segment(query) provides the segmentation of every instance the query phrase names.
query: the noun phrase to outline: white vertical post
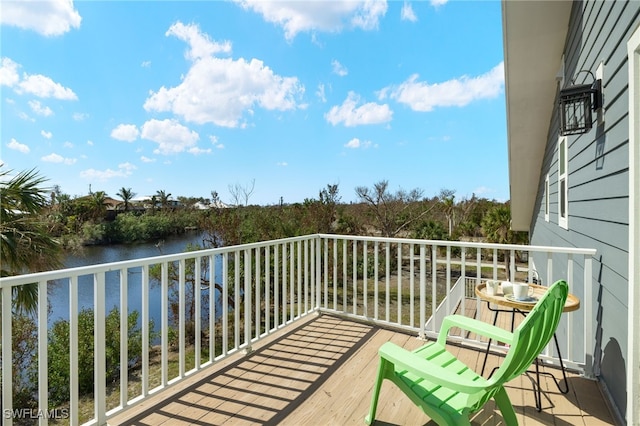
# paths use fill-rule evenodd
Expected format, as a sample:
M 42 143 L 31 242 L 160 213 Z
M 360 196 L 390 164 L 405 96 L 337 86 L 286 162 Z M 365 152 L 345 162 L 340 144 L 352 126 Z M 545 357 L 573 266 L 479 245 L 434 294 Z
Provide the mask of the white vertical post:
M 280 324 L 283 325 L 287 323 L 287 244 L 283 242 L 282 247 L 282 256 L 281 260 L 282 266 L 282 320 Z
M 216 317 L 216 300 L 215 302 L 216 287 L 215 283 L 216 277 L 216 259 L 215 255 L 209 255 L 209 265 L 210 271 L 209 284 L 209 360 L 213 363 L 215 359 L 215 343 L 216 335 L 215 331 Z
M 448 296 L 451 294 L 451 246 L 447 246 L 446 251 L 446 293 L 445 297 L 446 303 L 446 311 L 448 315 L 451 314 L 451 297 Z M 435 308 L 432 314 L 435 317 Z M 436 305 L 437 307 L 437 300 Z
M 274 329 L 277 329 L 280 325 L 279 315 L 280 311 L 280 289 L 279 270 L 280 272 L 279 263 L 280 259 L 279 254 L 279 249 L 280 245 L 276 244 L 274 247 L 274 304 Z
M 334 238 L 333 241 L 333 295 L 333 309 L 337 311 L 337 265 L 337 254 L 338 256 L 337 249 L 337 239 Z
M 69 288 L 69 335 L 70 375 L 70 405 L 69 409 L 70 419 L 70 425 L 75 426 L 79 425 L 79 411 L 78 407 L 79 398 L 78 393 L 79 389 L 78 372 L 79 372 L 78 365 L 79 354 L 78 353 L 78 279 L 77 275 L 73 275 L 70 279 Z
M 182 379 L 185 375 L 185 349 L 186 345 L 185 308 L 185 297 L 186 287 L 185 276 L 186 272 L 185 263 L 185 259 L 178 260 L 179 268 L 178 272 L 179 276 L 178 282 L 179 288 L 179 293 L 178 297 L 179 301 L 178 315 L 179 317 L 178 321 L 179 335 L 179 368 L 178 377 Z M 143 312 L 144 310 L 144 302 L 143 304 Z M 143 323 L 144 321 L 144 313 L 143 315 Z M 143 389 L 144 387 L 144 381 L 143 383 Z M 144 277 L 143 282 L 144 284 Z
M 420 300 L 420 312 L 419 337 L 424 339 L 426 335 L 425 336 L 426 316 L 426 247 L 423 243 L 420 246 L 420 253 L 419 262 L 420 286 L 419 292 Z M 435 256 L 433 261 L 435 266 Z
M 324 280 L 324 302 L 323 304 L 324 308 L 328 308 L 329 304 L 328 299 L 328 281 L 329 277 L 328 268 L 328 247 L 329 245 L 327 240 L 324 240 L 323 262 Z
M 2 287 L 2 357 L 3 361 L 2 366 L 2 404 L 3 410 L 9 410 L 10 413 L 13 408 L 13 379 L 12 368 L 13 364 L 12 347 L 12 287 L 8 286 Z M 4 413 L 0 413 L 3 419 L 3 425 L 12 426 L 12 417 L 5 418 Z
M 378 307 L 379 303 L 379 266 L 378 268 L 379 262 L 379 245 L 378 241 L 375 241 L 374 246 L 374 274 L 373 278 L 374 282 L 374 319 L 379 320 L 379 311 Z
M 271 314 L 271 302 L 270 298 L 271 280 L 271 269 L 270 265 L 271 247 L 267 246 L 265 249 L 265 313 L 265 332 L 269 334 L 271 327 L 271 320 L 270 322 Z
M 366 239 L 363 243 L 363 308 L 364 310 L 363 315 L 367 317 L 369 316 L 368 303 L 368 245 Z
M 142 350 L 142 395 L 144 396 L 148 395 L 149 387 L 149 349 L 150 345 L 149 338 L 149 265 L 145 264 L 142 268 L 141 280 L 142 296 L 141 301 L 142 325 L 141 330 Z
M 105 329 L 106 325 L 105 294 L 105 277 L 104 272 L 94 274 L 94 396 L 95 418 L 98 425 L 106 424 L 106 361 L 105 346 L 106 334 Z
M 297 248 L 297 293 L 296 300 L 298 309 L 297 310 L 297 315 L 298 317 L 302 315 L 303 302 L 302 287 L 302 242 L 298 241 L 296 244 Z
M 234 253 L 234 348 L 238 349 L 240 345 L 240 300 L 241 302 L 240 293 L 240 253 L 238 249 Z
M 593 305 L 593 287 L 592 264 L 592 257 L 588 255 L 584 255 L 584 291 L 586 303 L 585 310 L 585 346 L 584 350 L 585 354 L 585 377 L 594 378 L 599 374 L 599 361 L 594 358 L 595 341 L 594 336 L 594 330 L 596 327 L 593 317 L 594 306 Z
M 128 296 L 127 292 L 128 286 L 128 271 L 125 267 L 119 270 L 120 294 L 120 376 L 120 404 L 122 407 L 126 407 L 128 399 Z
M 168 349 L 169 345 L 168 338 L 168 262 L 163 262 L 161 265 L 161 384 L 163 388 L 167 386 L 168 380 Z
M 46 413 L 48 409 L 48 322 L 47 283 L 45 280 L 38 282 L 38 406 L 41 413 Z M 39 425 L 43 426 L 48 424 L 48 420 L 46 414 L 39 416 Z
M 343 258 L 342 260 L 343 272 L 342 276 L 343 280 L 343 312 L 348 312 L 347 291 L 347 286 L 348 288 L 347 281 L 347 240 L 343 238 Z
M 244 345 L 249 353 L 251 349 L 251 299 L 252 295 L 251 288 L 251 268 L 252 258 L 250 249 L 244 249 L 244 283 L 243 287 L 244 297 Z
M 402 286 L 402 246 L 400 242 L 397 245 L 397 268 L 396 268 L 398 280 L 397 285 L 397 303 L 398 307 L 397 318 L 397 323 L 401 325 L 402 323 L 402 290 L 401 292 Z
M 290 320 L 287 322 L 292 322 L 295 317 L 294 305 L 295 303 L 295 277 L 294 270 L 295 272 L 294 262 L 295 252 L 294 248 L 295 246 L 293 241 L 290 244 L 290 277 Z
M 262 321 L 260 309 L 261 301 L 261 249 L 256 247 L 255 252 L 255 303 L 254 301 L 255 309 L 255 338 L 258 339 L 261 333 L 261 321 Z
M 195 327 L 195 357 L 194 366 L 197 371 L 201 366 L 201 333 L 202 327 L 201 320 L 202 316 L 201 309 L 201 267 L 202 257 L 194 257 L 194 272 L 193 276 L 194 282 L 194 305 L 195 311 L 194 315 Z
M 226 357 L 228 350 L 228 312 L 229 308 L 228 299 L 229 296 L 228 291 L 228 252 L 223 253 L 222 272 L 222 314 L 221 312 L 222 320 L 222 355 Z
M 352 248 L 352 271 L 353 301 L 353 314 L 357 316 L 357 302 L 358 298 L 357 283 L 357 259 L 358 255 L 357 248 L 357 241 L 354 238 Z
M 410 327 L 415 327 L 415 256 L 414 252 L 415 250 L 415 246 L 412 242 L 410 245 L 410 254 L 409 258 L 410 264 L 410 323 Z
M 431 295 L 431 316 L 434 317 L 437 307 L 436 303 L 437 297 L 437 247 L 435 244 L 431 246 L 432 254 L 432 272 Z M 432 321 L 432 329 L 431 331 L 435 332 L 435 321 Z M 421 327 L 426 328 L 426 322 L 422 320 Z
M 564 316 L 567 320 L 567 348 L 566 359 L 571 360 L 575 359 L 574 355 L 573 342 L 572 338 L 574 334 L 574 325 L 575 319 L 578 315 L 568 315 Z M 573 254 L 567 254 L 567 279 L 569 287 L 569 293 L 571 293 L 574 286 L 573 279 L 574 267 Z M 551 347 L 552 345 L 547 346 Z
M 390 320 L 390 245 L 388 241 L 385 244 L 385 319 L 388 323 Z

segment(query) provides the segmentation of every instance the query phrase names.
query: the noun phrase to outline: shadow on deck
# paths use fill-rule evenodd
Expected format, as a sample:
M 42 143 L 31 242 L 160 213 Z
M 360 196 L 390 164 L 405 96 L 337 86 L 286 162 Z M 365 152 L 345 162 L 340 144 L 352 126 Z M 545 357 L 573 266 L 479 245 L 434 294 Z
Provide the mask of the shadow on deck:
M 377 349 L 387 340 L 411 350 L 421 346 L 422 342 L 414 336 L 328 315 L 311 315 L 299 323 L 283 330 L 257 345 L 252 353 L 246 356 L 239 354 L 195 374 L 184 382 L 164 390 L 109 421 L 110 425 L 209 425 L 230 424 L 337 425 L 353 424 L 361 425 L 368 409 L 378 362 Z M 570 389 L 567 395 L 561 394 L 551 379 L 542 378 L 542 412 L 536 412 L 531 384 L 534 376 L 527 373 L 509 383 L 507 389 L 521 425 L 586 425 L 613 424 L 613 419 L 595 382 L 570 374 L 568 380 Z M 379 425 L 420 424 L 434 424 L 388 381 L 382 388 L 377 416 Z M 481 368 L 485 353 L 452 345 L 449 349 L 476 371 Z M 497 409 L 491 401 L 472 420 L 472 424 L 495 425 L 504 423 Z M 492 354 L 488 359 L 487 372 L 497 365 L 501 358 Z M 549 373 L 555 369 L 543 367 Z

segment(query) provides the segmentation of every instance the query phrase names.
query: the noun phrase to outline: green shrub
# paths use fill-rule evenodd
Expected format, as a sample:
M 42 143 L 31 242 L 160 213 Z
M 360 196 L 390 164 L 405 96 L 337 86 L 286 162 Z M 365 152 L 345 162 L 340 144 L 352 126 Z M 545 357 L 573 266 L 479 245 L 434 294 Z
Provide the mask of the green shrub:
M 69 343 L 69 320 L 60 320 L 55 322 L 49 332 L 49 352 L 48 373 L 50 394 L 49 401 L 52 406 L 57 406 L 68 401 L 70 392 Z M 94 314 L 92 309 L 83 309 L 78 316 L 78 386 L 80 395 L 89 395 L 93 393 L 94 387 Z M 104 347 L 106 355 L 106 380 L 107 384 L 115 382 L 119 378 L 120 372 L 120 314 L 118 308 L 113 308 L 106 317 L 106 327 Z M 133 311 L 128 316 L 128 362 L 130 367 L 139 363 L 142 355 L 142 347 L 141 330 L 138 324 L 139 312 Z M 153 330 L 153 323 L 149 326 Z

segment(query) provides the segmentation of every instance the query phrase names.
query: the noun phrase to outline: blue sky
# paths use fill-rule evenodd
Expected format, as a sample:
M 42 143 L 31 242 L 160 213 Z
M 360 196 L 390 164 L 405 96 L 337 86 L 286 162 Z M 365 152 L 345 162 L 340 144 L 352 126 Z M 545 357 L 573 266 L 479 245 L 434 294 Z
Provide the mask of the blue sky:
M 343 202 L 356 201 L 355 188 L 388 179 L 391 190 L 421 188 L 426 196 L 434 196 L 443 188 L 456 190 L 457 199 L 475 195 L 507 201 L 508 181 L 501 15 L 500 1 L 272 1 L 24 1 L 2 1 L 0 36 L 0 156 L 4 169 L 21 170 L 34 168 L 73 197 L 100 190 L 115 198 L 120 188 L 130 188 L 140 197 L 162 190 L 170 194 L 208 198 L 214 189 L 226 203 L 231 201 L 230 186 L 253 187 L 250 204 L 272 204 L 317 198 L 319 190 L 337 182 Z

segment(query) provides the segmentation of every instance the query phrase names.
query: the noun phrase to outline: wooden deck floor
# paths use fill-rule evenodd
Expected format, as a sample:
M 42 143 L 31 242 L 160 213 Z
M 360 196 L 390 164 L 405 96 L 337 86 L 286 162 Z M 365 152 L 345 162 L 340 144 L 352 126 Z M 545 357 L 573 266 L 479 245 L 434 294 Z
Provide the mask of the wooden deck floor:
M 313 315 L 296 327 L 287 329 L 263 342 L 248 356 L 238 355 L 196 374 L 187 381 L 166 390 L 109 421 L 110 425 L 230 425 L 253 424 L 309 425 L 362 425 L 370 403 L 371 391 L 377 368 L 377 350 L 385 341 L 392 341 L 408 349 L 414 349 L 423 344 L 416 337 L 327 315 L 317 316 Z M 510 383 L 507 389 L 521 425 L 596 425 L 615 424 L 596 383 L 570 374 L 568 379 L 570 390 L 567 395 L 561 394 L 551 379 L 543 378 L 542 412 L 536 412 L 531 385 L 532 375 L 526 374 Z M 388 381 L 382 387 L 376 425 L 411 425 L 434 424 Z M 492 401 L 472 419 L 474 425 L 495 425 L 504 423 Z M 452 345 L 450 350 L 479 372 L 484 354 Z M 490 355 L 487 372 L 491 370 L 501 358 Z

